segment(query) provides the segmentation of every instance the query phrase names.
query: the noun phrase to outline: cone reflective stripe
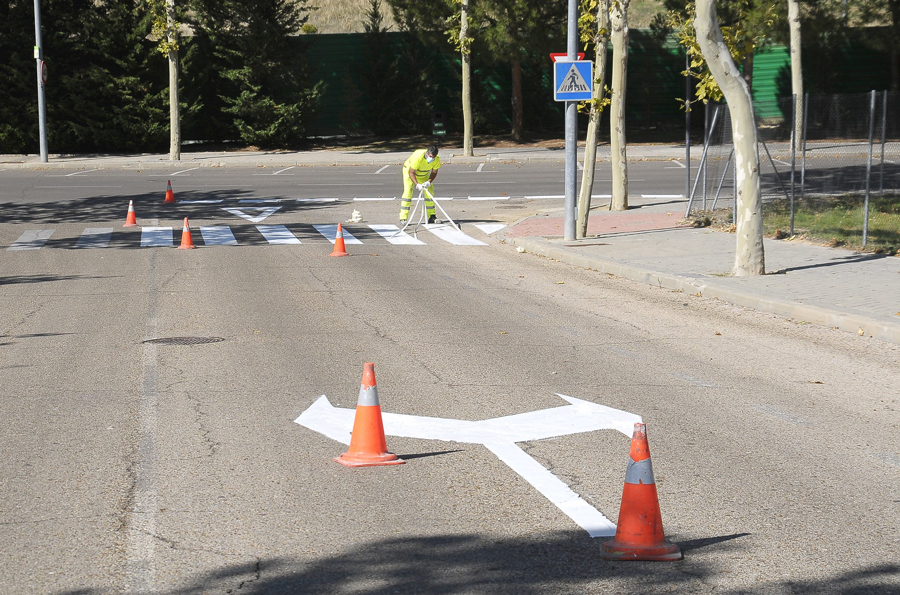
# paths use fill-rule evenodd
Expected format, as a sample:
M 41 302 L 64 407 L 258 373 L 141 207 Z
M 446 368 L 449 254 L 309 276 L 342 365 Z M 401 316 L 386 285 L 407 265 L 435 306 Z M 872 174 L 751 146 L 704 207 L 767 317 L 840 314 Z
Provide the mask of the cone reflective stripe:
M 189 222 L 187 217 L 184 217 L 183 229 L 180 246 L 177 248 L 182 249 L 191 249 L 196 248 L 192 241 L 192 238 L 189 226 Z
M 130 200 L 125 224 L 122 226 L 126 227 L 137 226 L 136 217 L 135 212 L 133 206 L 133 201 Z
M 406 462 L 387 450 L 380 405 L 378 400 L 373 363 L 365 363 L 349 450 L 333 460 L 350 467 L 389 465 L 402 464 Z
M 350 256 L 346 251 L 344 238 L 343 237 L 342 224 L 339 223 L 337 229 L 333 252 L 328 256 Z
M 635 560 L 668 561 L 682 559 L 682 554 L 679 547 L 665 539 L 659 506 L 656 485 L 654 480 L 645 423 L 635 423 L 633 436 L 615 537 L 601 546 L 601 557 L 610 560 Z
M 170 181 L 167 181 L 167 188 L 164 203 L 176 203 L 174 195 Z

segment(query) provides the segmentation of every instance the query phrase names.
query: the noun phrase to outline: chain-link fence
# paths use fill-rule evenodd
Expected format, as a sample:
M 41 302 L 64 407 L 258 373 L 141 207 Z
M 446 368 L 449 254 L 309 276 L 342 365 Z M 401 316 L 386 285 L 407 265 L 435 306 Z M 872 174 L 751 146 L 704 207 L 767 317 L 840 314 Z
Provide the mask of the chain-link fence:
M 753 102 L 758 128 L 761 191 L 764 201 L 781 199 L 796 200 L 808 196 L 837 196 L 852 193 L 883 194 L 900 192 L 900 93 L 878 92 L 873 93 L 806 96 L 800 109 L 795 108 L 792 97 Z M 692 185 L 688 209 L 711 209 L 734 205 L 734 162 L 730 114 L 726 105 L 711 103 L 706 106 L 706 130 L 703 155 L 698 173 Z M 799 120 L 798 142 L 793 142 L 792 134 Z

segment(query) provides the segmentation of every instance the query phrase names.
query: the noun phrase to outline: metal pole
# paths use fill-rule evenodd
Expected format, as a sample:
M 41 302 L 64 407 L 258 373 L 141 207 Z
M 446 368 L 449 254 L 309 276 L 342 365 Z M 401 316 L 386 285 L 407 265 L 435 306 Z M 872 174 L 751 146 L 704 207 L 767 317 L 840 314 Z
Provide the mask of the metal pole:
M 802 201 L 805 194 L 805 160 L 806 152 L 807 130 L 809 117 L 808 116 L 808 105 L 809 93 L 804 94 L 803 127 L 802 150 L 801 163 L 801 182 L 800 197 Z
M 864 212 L 863 231 L 862 246 L 866 247 L 867 243 L 868 227 L 868 217 L 871 179 L 871 171 L 873 147 L 874 131 L 875 104 L 876 100 L 876 91 L 872 90 L 870 96 L 870 119 L 868 149 L 866 171 L 866 183 Z
M 882 195 L 884 191 L 884 170 L 885 154 L 886 132 L 887 105 L 888 95 L 888 90 L 883 90 L 882 120 L 881 143 L 880 177 L 879 192 Z
M 685 141 L 685 158 L 686 166 L 685 195 L 686 199 L 690 195 L 691 173 L 690 149 L 691 147 L 690 122 L 690 110 L 691 106 L 690 101 L 691 94 L 690 75 L 690 59 L 687 48 L 685 46 Z
M 576 217 L 577 213 L 576 204 L 577 160 L 577 101 L 565 101 L 565 142 L 566 154 L 565 179 L 564 240 L 571 241 L 576 239 Z M 567 43 L 567 60 L 574 61 L 577 57 L 577 0 L 569 0 L 568 4 Z
M 791 107 L 791 166 L 790 189 L 790 236 L 794 236 L 795 210 L 795 181 L 796 159 L 796 138 L 797 96 L 793 93 Z
M 712 133 L 710 123 L 710 104 L 706 102 L 704 112 L 705 112 L 704 133 L 704 155 L 708 155 L 708 150 Z M 701 170 L 703 178 L 701 186 L 702 190 L 703 210 L 706 210 L 707 206 L 707 165 L 708 161 L 704 160 L 701 164 Z M 716 105 L 715 115 L 718 115 L 719 105 Z M 714 129 L 714 123 L 712 127 Z
M 695 178 L 694 184 L 689 194 L 687 207 L 685 213 L 685 217 L 688 217 L 690 213 L 693 201 L 694 195 L 696 191 L 701 172 L 705 172 L 705 165 L 706 163 L 709 145 L 707 141 L 704 146 L 704 148 L 698 168 L 698 173 L 697 178 Z M 718 115 L 718 105 L 714 113 L 712 126 L 714 126 Z M 704 208 L 705 210 L 705 203 Z
M 40 0 L 34 0 L 35 26 L 35 40 L 34 55 L 36 62 L 38 101 L 39 130 L 40 142 L 40 159 L 42 163 L 48 163 L 48 157 L 46 121 L 46 110 L 44 86 L 43 63 L 43 55 L 41 33 Z

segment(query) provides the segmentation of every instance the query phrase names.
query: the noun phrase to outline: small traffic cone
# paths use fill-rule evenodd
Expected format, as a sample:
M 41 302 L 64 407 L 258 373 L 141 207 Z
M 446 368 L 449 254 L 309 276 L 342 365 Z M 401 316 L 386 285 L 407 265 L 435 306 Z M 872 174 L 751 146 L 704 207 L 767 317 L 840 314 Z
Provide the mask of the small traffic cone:
M 164 203 L 176 203 L 170 180 L 167 183 L 167 188 Z
M 196 247 L 193 243 L 191 234 L 189 226 L 189 222 L 187 217 L 184 218 L 182 237 L 181 238 L 181 243 L 178 249 L 192 249 Z
M 682 559 L 681 548 L 665 539 L 659 506 L 657 491 L 653 474 L 645 423 L 635 423 L 633 436 L 615 537 L 601 546 L 601 558 L 609 560 L 629 560 L 672 561 Z
M 333 252 L 328 256 L 349 256 L 349 253 L 346 252 L 345 246 L 345 242 L 343 236 L 342 225 L 343 224 L 339 223 L 337 229 L 334 248 Z
M 136 217 L 133 205 L 133 201 L 130 199 L 126 219 L 126 221 L 123 227 L 128 227 L 137 226 Z
M 365 363 L 352 434 L 348 451 L 333 460 L 350 467 L 390 465 L 402 464 L 406 462 L 387 450 L 380 405 L 378 399 L 373 363 Z

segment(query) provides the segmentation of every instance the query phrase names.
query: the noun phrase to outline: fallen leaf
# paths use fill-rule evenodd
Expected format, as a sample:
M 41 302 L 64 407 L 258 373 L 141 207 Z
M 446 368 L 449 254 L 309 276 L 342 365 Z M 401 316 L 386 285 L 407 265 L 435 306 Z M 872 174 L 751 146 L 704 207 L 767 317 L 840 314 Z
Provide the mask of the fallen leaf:
M 807 381 L 811 384 L 826 384 L 822 381 Z
M 563 284 L 566 282 L 562 281 L 557 281 L 556 284 Z

